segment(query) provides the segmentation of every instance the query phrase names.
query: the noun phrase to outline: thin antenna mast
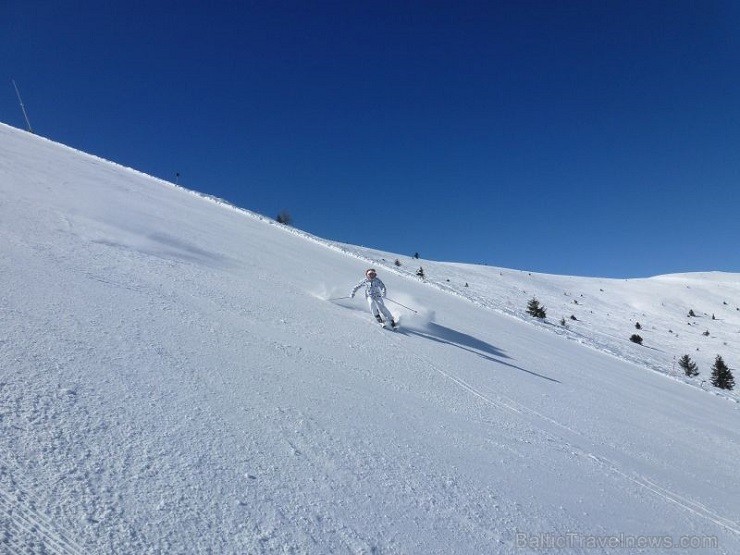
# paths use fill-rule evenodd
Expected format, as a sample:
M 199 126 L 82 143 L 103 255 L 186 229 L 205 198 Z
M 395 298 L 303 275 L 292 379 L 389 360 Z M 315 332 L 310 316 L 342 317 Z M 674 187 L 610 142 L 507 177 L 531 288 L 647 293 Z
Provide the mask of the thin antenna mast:
M 33 133 L 33 131 L 24 105 L 18 88 L 16 83 L 14 79 L 12 81 L 20 104 L 27 126 L 29 132 Z

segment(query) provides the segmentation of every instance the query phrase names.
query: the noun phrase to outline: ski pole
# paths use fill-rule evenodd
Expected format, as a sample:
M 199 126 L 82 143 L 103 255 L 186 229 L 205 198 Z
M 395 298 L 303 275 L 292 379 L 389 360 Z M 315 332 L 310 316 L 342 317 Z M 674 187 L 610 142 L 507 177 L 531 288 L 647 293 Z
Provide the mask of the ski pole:
M 411 311 L 416 314 L 418 314 L 418 311 L 415 310 L 392 299 L 388 298 L 385 299 Z
M 347 299 L 353 298 L 349 296 L 345 296 L 344 297 L 332 298 L 328 299 L 329 301 L 333 301 Z

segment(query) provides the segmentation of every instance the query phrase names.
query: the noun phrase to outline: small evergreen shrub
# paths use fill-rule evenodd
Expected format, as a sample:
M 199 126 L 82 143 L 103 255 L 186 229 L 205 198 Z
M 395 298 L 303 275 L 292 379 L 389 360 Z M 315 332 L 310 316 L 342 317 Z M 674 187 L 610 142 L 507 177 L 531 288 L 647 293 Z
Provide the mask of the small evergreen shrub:
M 277 215 L 276 220 L 278 223 L 286 225 L 292 225 L 293 221 L 291 214 L 288 211 L 284 210 Z
M 735 384 L 733 374 L 727 366 L 720 355 L 717 355 L 715 362 L 712 368 L 711 383 L 716 387 L 721 389 L 732 390 Z
M 681 357 L 678 362 L 679 366 L 683 369 L 686 376 L 691 377 L 698 375 L 699 373 L 697 364 L 691 360 L 690 356 L 686 354 Z
M 527 309 L 527 313 L 532 316 L 538 318 L 542 319 L 546 318 L 546 310 L 544 306 L 540 305 L 539 301 L 535 298 L 533 298 L 528 302 Z

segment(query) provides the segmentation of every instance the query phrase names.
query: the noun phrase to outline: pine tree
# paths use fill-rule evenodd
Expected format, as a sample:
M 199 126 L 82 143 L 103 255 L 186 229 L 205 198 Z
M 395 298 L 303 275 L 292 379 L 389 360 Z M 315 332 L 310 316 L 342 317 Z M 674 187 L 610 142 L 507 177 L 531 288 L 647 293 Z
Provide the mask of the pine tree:
M 527 309 L 527 313 L 532 316 L 538 318 L 542 319 L 546 318 L 546 311 L 545 307 L 540 305 L 539 301 L 535 298 L 533 298 L 528 302 Z
M 712 368 L 711 383 L 716 387 L 723 389 L 732 390 L 735 384 L 733 375 L 729 368 L 728 368 L 720 355 L 717 355 L 715 362 Z
M 686 376 L 692 377 L 699 374 L 698 367 L 696 363 L 692 361 L 689 355 L 683 355 L 678 362 L 679 366 L 684 370 Z

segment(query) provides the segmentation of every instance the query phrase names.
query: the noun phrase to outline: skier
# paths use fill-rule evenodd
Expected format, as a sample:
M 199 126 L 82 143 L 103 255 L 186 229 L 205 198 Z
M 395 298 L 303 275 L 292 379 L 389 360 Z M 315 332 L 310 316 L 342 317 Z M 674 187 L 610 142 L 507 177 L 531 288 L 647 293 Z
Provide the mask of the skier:
M 377 276 L 375 269 L 368 269 L 365 273 L 366 278 L 354 287 L 350 295 L 352 299 L 360 288 L 365 287 L 365 293 L 371 312 L 378 322 L 383 325 L 390 323 L 391 327 L 395 328 L 397 324 L 393 319 L 392 315 L 384 303 L 383 298 L 386 294 L 386 288 L 383 282 Z

